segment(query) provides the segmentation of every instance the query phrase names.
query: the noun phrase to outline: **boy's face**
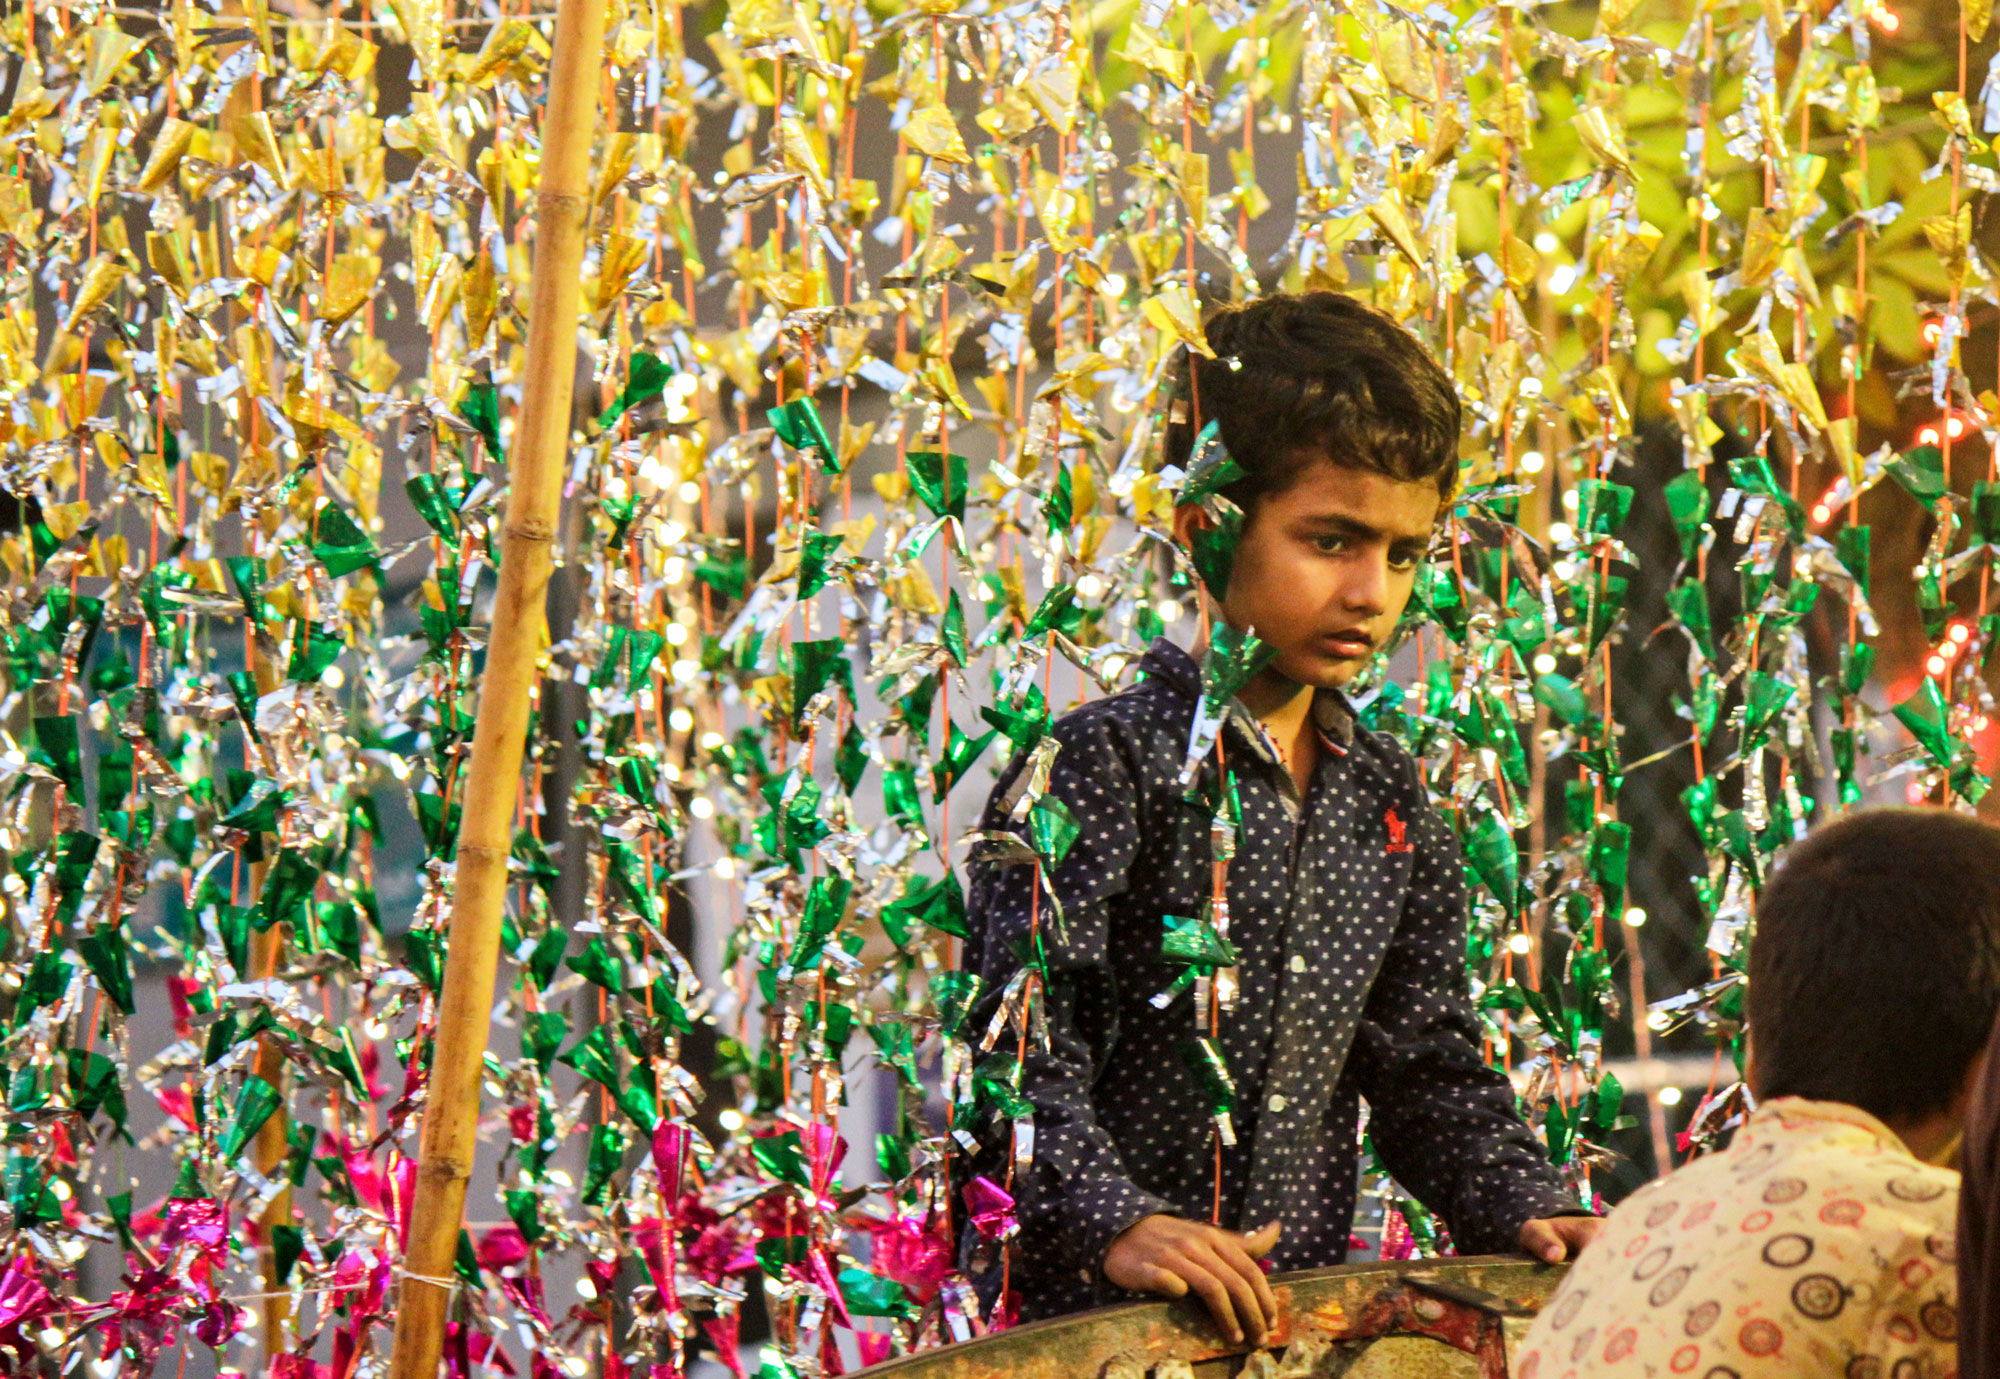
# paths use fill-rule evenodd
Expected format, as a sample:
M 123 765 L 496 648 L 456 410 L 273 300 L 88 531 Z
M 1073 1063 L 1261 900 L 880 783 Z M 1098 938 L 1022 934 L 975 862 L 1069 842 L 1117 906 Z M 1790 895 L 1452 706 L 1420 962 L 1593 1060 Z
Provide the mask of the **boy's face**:
M 1442 498 L 1432 480 L 1411 482 L 1322 459 L 1303 467 L 1285 489 L 1258 497 L 1248 511 L 1220 614 L 1232 626 L 1250 630 L 1279 649 L 1270 669 L 1297 684 L 1337 689 L 1355 676 L 1391 635 L 1411 594 L 1415 572 L 1430 543 Z M 1208 520 L 1194 507 L 1176 512 L 1176 532 L 1185 545 L 1195 524 Z

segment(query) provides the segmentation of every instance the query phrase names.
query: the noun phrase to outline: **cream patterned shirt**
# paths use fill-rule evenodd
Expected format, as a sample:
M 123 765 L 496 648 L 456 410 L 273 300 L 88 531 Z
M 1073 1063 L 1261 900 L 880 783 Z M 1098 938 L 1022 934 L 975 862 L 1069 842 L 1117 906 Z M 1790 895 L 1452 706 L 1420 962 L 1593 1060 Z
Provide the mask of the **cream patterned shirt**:
M 1636 1192 L 1615 1210 L 1525 1336 L 1514 1379 L 1617 1379 L 1641 1376 L 1750 1379 L 1813 1375 L 1863 1379 L 1950 1379 L 1957 1371 L 1954 1228 L 1960 1175 L 1913 1158 L 1897 1135 L 1868 1113 L 1844 1104 L 1778 1097 L 1753 1114 L 1726 1150 L 1702 1158 Z

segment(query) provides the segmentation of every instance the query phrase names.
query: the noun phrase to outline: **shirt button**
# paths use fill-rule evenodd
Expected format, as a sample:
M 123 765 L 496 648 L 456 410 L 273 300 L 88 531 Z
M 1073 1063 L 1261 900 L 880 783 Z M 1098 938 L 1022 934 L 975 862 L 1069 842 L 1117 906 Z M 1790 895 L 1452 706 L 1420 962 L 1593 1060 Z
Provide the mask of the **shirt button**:
M 1272 1094 L 1267 1104 L 1270 1111 L 1274 1113 L 1282 1113 L 1287 1104 L 1286 1098 L 1281 1094 Z
M 1291 971 L 1295 973 L 1304 973 L 1307 969 L 1307 963 L 1304 955 L 1295 955 L 1291 958 L 1290 965 Z

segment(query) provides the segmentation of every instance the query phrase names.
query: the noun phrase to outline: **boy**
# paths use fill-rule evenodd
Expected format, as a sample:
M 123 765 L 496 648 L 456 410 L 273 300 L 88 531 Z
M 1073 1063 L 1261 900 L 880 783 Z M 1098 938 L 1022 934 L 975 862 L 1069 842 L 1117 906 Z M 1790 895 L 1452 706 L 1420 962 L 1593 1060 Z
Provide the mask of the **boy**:
M 1191 807 L 1180 779 L 1202 686 L 1198 659 L 1165 640 L 1150 648 L 1133 687 L 1064 716 L 1048 786 L 1081 830 L 1036 894 L 1032 865 L 976 866 L 965 966 L 985 979 L 988 996 L 967 1027 L 984 1030 L 1032 929 L 1046 952 L 1048 1050 L 1028 1041 L 1019 1092 L 1032 1107 L 1033 1154 L 1014 1178 L 1020 1251 L 1009 1281 L 1029 1319 L 1147 1294 L 1201 1296 L 1225 1336 L 1259 1340 L 1276 1317 L 1263 1263 L 1284 1271 L 1343 1262 L 1355 1207 L 1359 1099 L 1368 1098 L 1372 1140 L 1395 1175 L 1445 1219 L 1462 1253 L 1523 1249 L 1554 1262 L 1582 1245 L 1598 1223 L 1577 1207 L 1519 1115 L 1508 1079 L 1483 1063 L 1466 990 L 1463 873 L 1453 828 L 1430 807 L 1415 763 L 1391 740 L 1360 727 L 1339 691 L 1392 635 L 1456 474 L 1460 406 L 1447 376 L 1392 320 L 1342 295 L 1273 296 L 1217 315 L 1205 330 L 1218 359 L 1195 359 L 1179 381 L 1166 438 L 1166 462 L 1186 469 L 1197 431 L 1210 420 L 1244 477 L 1221 490 L 1246 517 L 1214 621 L 1262 637 L 1278 654 L 1230 704 L 1220 743 L 1242 807 L 1226 891 L 1229 962 L 1212 978 L 1236 988 L 1219 1021 L 1220 1049 L 1234 1083 L 1231 1144 L 1219 1137 L 1213 1086 L 1181 1053 L 1207 1009 L 1161 952 L 1167 917 L 1200 917 L 1212 891 L 1211 807 Z M 983 826 L 1004 830 L 1018 761 L 998 785 Z M 1183 547 L 1205 536 L 1203 511 L 1189 504 L 1175 514 Z M 1194 790 L 1221 794 L 1213 750 Z M 974 1166 L 1000 1181 L 999 1154 Z M 978 1282 L 997 1292 L 997 1267 Z
M 1957 1326 L 1954 1227 L 1960 1176 L 1951 1168 L 2000 998 L 2000 830 L 1944 809 L 1858 812 L 1819 830 L 1792 849 L 1760 897 L 1748 971 L 1749 1084 L 1761 1103 L 1727 1147 L 1640 1189 L 1617 1208 L 1525 1337 L 1516 1379 L 1682 1374 L 1757 1379 L 1786 1375 L 1884 1379 L 1942 1379 L 1955 1371 Z

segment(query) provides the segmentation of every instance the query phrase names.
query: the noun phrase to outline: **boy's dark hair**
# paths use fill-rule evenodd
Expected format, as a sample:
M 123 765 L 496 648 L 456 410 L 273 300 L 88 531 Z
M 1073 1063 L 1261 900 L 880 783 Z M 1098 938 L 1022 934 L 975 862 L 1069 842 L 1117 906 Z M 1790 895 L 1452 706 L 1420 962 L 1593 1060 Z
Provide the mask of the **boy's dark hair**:
M 1816 830 L 1791 850 L 1761 894 L 1750 955 L 1746 1006 L 1761 1097 L 1795 1096 L 1853 1104 L 1884 1120 L 1917 1118 L 1948 1111 L 1993 1028 L 2000 1005 L 2000 831 L 1968 815 L 1937 808 L 1864 810 Z
M 1342 293 L 1315 291 L 1271 296 L 1216 311 L 1205 324 L 1205 338 L 1218 357 L 1211 360 L 1184 349 L 1175 373 L 1164 447 L 1165 463 L 1185 468 L 1199 430 L 1212 420 L 1219 424 L 1220 440 L 1249 477 L 1223 491 L 1246 510 L 1250 499 L 1284 489 L 1302 468 L 1319 458 L 1409 481 L 1433 480 L 1445 499 L 1457 486 L 1461 406 L 1451 380 L 1419 341 L 1388 316 Z

